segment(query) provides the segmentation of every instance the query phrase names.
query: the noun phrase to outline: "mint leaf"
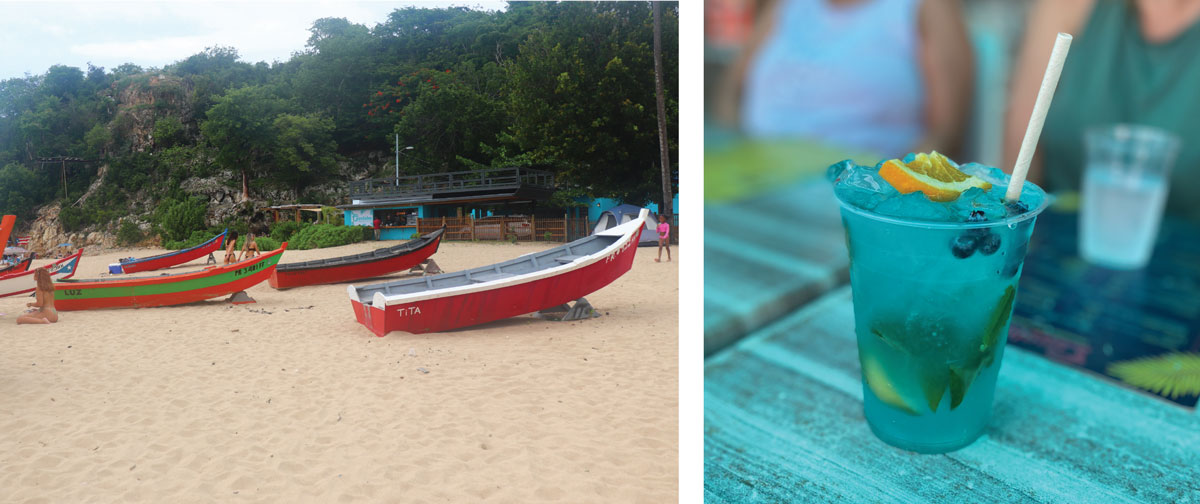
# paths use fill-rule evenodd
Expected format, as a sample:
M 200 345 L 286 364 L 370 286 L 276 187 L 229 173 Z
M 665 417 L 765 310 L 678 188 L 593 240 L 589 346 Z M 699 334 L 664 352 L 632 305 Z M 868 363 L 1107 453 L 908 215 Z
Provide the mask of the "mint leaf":
M 986 352 L 994 347 L 999 340 L 1002 332 L 1011 314 L 1015 297 L 1015 288 L 1010 285 L 1006 289 L 1001 298 L 993 309 L 983 337 L 981 352 Z
M 953 383 L 950 371 L 945 368 L 935 367 L 925 369 L 922 375 L 921 386 L 931 411 L 936 412 L 940 402 L 948 385 Z
M 952 376 L 949 385 L 951 396 L 951 410 L 957 408 L 963 400 L 967 391 L 977 376 L 980 368 L 977 366 L 970 368 L 951 367 L 950 370 Z

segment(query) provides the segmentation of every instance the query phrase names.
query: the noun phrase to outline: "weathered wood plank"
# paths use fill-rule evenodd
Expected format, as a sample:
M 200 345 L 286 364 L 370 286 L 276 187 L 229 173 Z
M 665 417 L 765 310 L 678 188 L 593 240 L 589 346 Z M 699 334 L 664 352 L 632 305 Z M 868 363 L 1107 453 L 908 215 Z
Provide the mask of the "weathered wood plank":
M 832 288 L 848 283 L 848 264 L 838 206 L 829 183 L 816 178 L 742 202 L 705 206 L 705 347 L 706 355 L 717 351 L 748 333 L 796 309 Z
M 1200 502 L 1200 418 L 1184 409 L 1011 347 L 1003 360 L 992 421 L 985 436 L 967 448 L 945 455 L 918 455 L 888 446 L 872 435 L 861 414 L 862 391 L 849 290 L 847 286 L 754 333 L 706 361 L 705 408 L 705 496 L 709 502 L 738 501 L 979 502 Z

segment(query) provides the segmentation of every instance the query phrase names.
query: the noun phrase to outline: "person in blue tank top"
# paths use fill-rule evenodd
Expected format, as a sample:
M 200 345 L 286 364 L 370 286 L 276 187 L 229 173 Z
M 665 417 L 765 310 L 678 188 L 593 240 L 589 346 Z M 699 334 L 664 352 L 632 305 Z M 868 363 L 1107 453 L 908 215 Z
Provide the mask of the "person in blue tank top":
M 1041 0 L 1030 11 L 1021 51 L 1014 69 L 1005 135 L 1006 170 L 1010 170 L 1015 161 L 1057 31 L 1071 33 L 1074 37 L 1029 173 L 1029 179 L 1051 191 L 1079 190 L 1085 163 L 1084 132 L 1092 127 L 1124 123 L 1147 125 L 1172 133 L 1181 139 L 1179 151 L 1171 171 L 1166 213 L 1200 221 L 1200 144 L 1195 124 L 1200 114 L 1200 0 Z
M 974 79 L 972 55 L 958 0 L 769 0 L 744 51 L 730 67 L 717 98 L 715 119 L 738 127 L 749 136 L 766 139 L 805 138 L 831 146 L 875 153 L 882 158 L 901 157 L 909 152 L 940 151 L 958 155 L 971 106 Z

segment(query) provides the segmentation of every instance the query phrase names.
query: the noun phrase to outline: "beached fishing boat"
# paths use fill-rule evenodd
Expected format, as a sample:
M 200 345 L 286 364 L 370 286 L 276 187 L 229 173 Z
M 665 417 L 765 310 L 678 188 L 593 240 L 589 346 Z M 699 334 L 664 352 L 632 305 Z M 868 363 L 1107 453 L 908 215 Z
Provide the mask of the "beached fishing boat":
M 278 264 L 268 281 L 272 288 L 281 289 L 310 285 L 346 282 L 382 276 L 392 273 L 409 269 L 423 262 L 436 252 L 445 229 L 443 228 L 398 245 L 378 249 L 371 252 L 332 258 L 295 263 Z
M 470 326 L 556 307 L 581 298 L 611 283 L 630 269 L 647 211 L 643 210 L 636 219 L 561 246 L 488 266 L 450 273 L 362 286 L 348 286 L 348 292 L 357 320 L 378 336 L 394 331 L 414 333 L 438 332 Z
M 55 283 L 55 306 L 60 311 L 112 308 L 167 306 L 194 302 L 232 294 L 249 288 L 265 280 L 270 275 L 287 246 L 285 242 L 280 248 L 233 264 L 218 266 L 209 266 L 197 271 L 153 276 L 91 280 L 75 280 L 59 281 Z
M 9 237 L 14 227 L 16 216 L 11 214 L 5 215 L 0 219 L 0 244 L 7 246 Z
M 125 274 L 157 270 L 185 263 L 205 256 L 222 248 L 227 232 L 227 229 L 213 238 L 193 247 L 153 256 L 142 258 L 131 258 L 121 259 L 118 263 L 109 264 L 109 273 L 114 274 Z
M 12 274 L 28 271 L 33 259 L 32 254 L 30 257 L 0 269 L 0 277 L 6 276 Z
M 29 293 L 34 291 L 36 287 L 36 281 L 34 277 L 35 270 L 28 270 L 24 272 L 10 274 L 0 277 L 0 297 L 4 297 Z M 58 281 L 72 277 L 78 269 L 78 264 L 83 252 L 83 248 L 75 253 L 48 265 L 44 266 L 50 273 L 52 281 Z

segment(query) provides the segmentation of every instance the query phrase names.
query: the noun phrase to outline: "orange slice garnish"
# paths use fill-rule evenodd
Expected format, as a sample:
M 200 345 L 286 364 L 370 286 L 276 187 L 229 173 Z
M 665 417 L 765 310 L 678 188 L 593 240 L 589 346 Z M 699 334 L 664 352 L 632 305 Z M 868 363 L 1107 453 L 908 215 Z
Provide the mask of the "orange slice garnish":
M 973 187 L 977 187 L 986 191 L 991 188 L 991 183 L 960 171 L 955 164 L 943 155 L 935 151 L 929 154 L 919 153 L 908 164 L 897 158 L 883 162 L 878 174 L 900 192 L 905 194 L 920 191 L 933 201 L 946 202 L 955 200 L 965 191 Z

